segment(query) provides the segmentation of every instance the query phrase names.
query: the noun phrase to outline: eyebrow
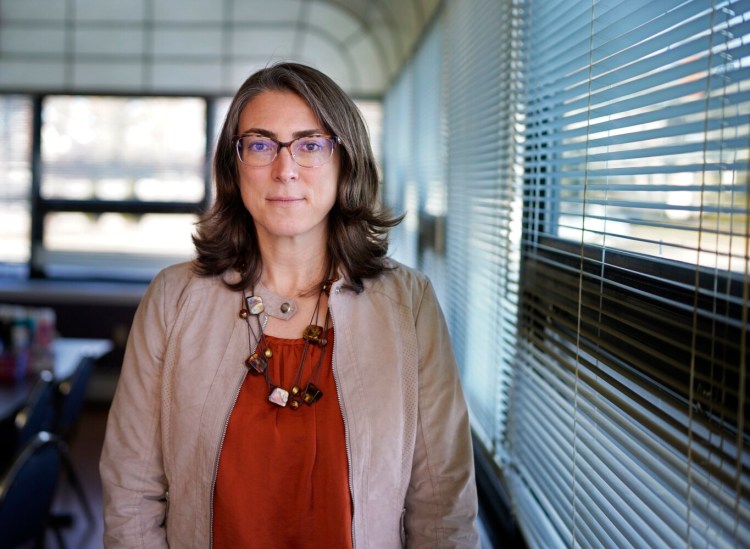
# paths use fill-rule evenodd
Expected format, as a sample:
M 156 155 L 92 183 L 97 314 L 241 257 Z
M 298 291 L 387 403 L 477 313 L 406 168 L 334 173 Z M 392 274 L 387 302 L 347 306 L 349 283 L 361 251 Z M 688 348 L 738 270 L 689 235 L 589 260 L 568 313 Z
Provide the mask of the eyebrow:
M 259 135 L 276 139 L 278 140 L 277 134 L 271 131 L 261 128 L 250 128 L 238 135 L 242 137 L 253 134 Z M 319 128 L 314 129 L 310 129 L 297 131 L 292 134 L 292 139 L 314 135 L 325 135 L 327 132 Z

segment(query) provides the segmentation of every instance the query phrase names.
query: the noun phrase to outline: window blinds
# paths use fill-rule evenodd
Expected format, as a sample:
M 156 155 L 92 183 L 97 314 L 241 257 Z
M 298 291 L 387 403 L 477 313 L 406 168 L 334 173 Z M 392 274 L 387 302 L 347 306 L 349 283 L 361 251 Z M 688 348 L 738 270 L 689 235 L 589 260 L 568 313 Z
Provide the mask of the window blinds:
M 531 546 L 695 546 L 736 547 L 750 544 L 750 432 L 748 392 L 748 299 L 750 295 L 748 189 L 748 153 L 750 138 L 750 2 L 528 0 L 523 8 L 524 137 L 524 225 L 518 347 L 507 430 L 511 490 L 520 524 Z
M 515 346 L 521 207 L 518 180 L 520 157 L 516 140 L 518 85 L 518 29 L 513 15 L 514 3 L 487 0 L 476 2 L 448 2 L 445 10 L 444 65 L 448 198 L 447 243 L 450 326 L 474 430 L 486 447 L 502 462 L 506 410 Z
M 413 71 L 411 66 L 401 73 L 384 100 L 384 124 L 387 129 L 383 144 L 384 162 L 384 202 L 396 212 L 406 214 L 404 221 L 390 235 L 390 251 L 394 258 L 413 267 L 417 267 L 417 216 L 416 187 L 413 173 L 414 167 L 410 157 L 414 135 L 412 121 Z
M 436 24 L 442 31 L 442 94 L 438 116 L 445 116 L 445 174 L 448 190 L 446 307 L 475 433 L 493 454 L 511 493 L 516 517 L 531 547 L 606 546 L 741 546 L 750 544 L 747 368 L 748 330 L 748 148 L 750 144 L 747 63 L 747 2 L 506 1 L 444 4 Z M 419 179 L 414 143 L 429 127 L 414 114 L 421 98 L 417 84 L 424 85 L 426 39 L 386 99 L 386 189 L 405 207 L 402 181 Z
M 521 114 L 517 112 L 518 58 L 518 20 L 513 18 L 513 2 L 484 1 L 471 3 L 447 2 L 410 61 L 396 80 L 384 99 L 384 197 L 387 205 L 408 215 L 403 223 L 390 235 L 394 257 L 421 269 L 431 277 L 447 317 L 475 432 L 483 440 L 485 447 L 502 461 L 505 418 L 516 324 L 521 216 L 519 146 L 515 129 Z M 503 57 L 488 53 L 504 51 Z

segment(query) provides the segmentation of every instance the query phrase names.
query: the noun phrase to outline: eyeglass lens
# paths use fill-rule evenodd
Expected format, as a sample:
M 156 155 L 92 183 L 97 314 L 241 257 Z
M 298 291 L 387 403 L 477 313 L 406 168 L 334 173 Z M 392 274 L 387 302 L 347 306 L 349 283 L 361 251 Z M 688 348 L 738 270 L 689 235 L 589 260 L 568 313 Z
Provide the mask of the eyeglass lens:
M 284 145 L 289 147 L 293 158 L 298 165 L 305 167 L 315 167 L 325 164 L 331 157 L 336 139 L 324 136 L 305 136 L 296 139 Z M 265 166 L 271 163 L 275 159 L 282 144 L 273 138 L 257 135 L 247 135 L 240 138 L 237 142 L 237 149 L 240 160 L 247 165 L 256 166 Z

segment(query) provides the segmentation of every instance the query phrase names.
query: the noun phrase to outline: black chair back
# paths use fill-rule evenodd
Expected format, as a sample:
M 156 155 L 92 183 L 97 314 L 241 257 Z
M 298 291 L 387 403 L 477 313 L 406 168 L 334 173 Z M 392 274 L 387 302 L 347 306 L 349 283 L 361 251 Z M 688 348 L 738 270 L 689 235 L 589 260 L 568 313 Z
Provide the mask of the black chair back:
M 84 357 L 80 362 L 74 373 L 57 385 L 57 410 L 56 433 L 61 439 L 60 445 L 66 477 L 89 521 L 93 525 L 95 520 L 95 516 L 83 485 L 77 473 L 66 443 L 70 442 L 71 436 L 80 419 L 85 402 L 88 384 L 94 367 L 94 359 L 90 357 Z M 73 522 L 73 516 L 69 514 L 55 517 L 66 523 Z
M 50 509 L 55 494 L 61 461 L 56 436 L 43 431 L 33 436 L 18 456 L 0 484 L 0 548 L 11 548 L 33 540 L 42 541 L 44 536 Z
M 58 396 L 59 400 L 56 431 L 63 439 L 68 440 L 71 431 L 75 426 L 80 418 L 85 402 L 88 385 L 94 366 L 94 359 L 90 357 L 84 357 L 72 375 L 58 384 Z
M 38 433 L 42 431 L 53 431 L 55 419 L 55 398 L 56 386 L 53 374 L 48 371 L 42 371 L 39 376 L 25 405 L 15 416 L 15 425 L 17 432 L 16 448 L 23 448 Z

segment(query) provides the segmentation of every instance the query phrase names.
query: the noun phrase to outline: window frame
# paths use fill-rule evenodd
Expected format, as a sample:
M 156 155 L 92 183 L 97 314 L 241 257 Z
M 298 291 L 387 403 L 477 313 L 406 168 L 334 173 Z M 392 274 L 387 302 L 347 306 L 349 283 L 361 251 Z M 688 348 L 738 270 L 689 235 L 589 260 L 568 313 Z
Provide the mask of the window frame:
M 50 278 L 41 257 L 44 246 L 44 223 L 47 215 L 60 212 L 77 212 L 90 214 L 117 213 L 140 215 L 147 214 L 200 214 L 208 208 L 212 199 L 212 161 L 215 142 L 213 132 L 215 125 L 215 104 L 225 96 L 165 94 L 99 93 L 46 93 L 19 94 L 31 97 L 32 103 L 31 167 L 30 206 L 30 253 L 27 265 L 28 279 L 43 279 Z M 198 202 L 180 201 L 162 201 L 112 200 L 45 198 L 41 194 L 43 165 L 41 152 L 42 116 L 43 103 L 46 97 L 81 97 L 157 98 L 191 98 L 204 100 L 205 112 L 204 128 L 206 137 L 202 172 L 204 192 L 203 198 Z M 85 278 L 109 279 L 98 275 Z

